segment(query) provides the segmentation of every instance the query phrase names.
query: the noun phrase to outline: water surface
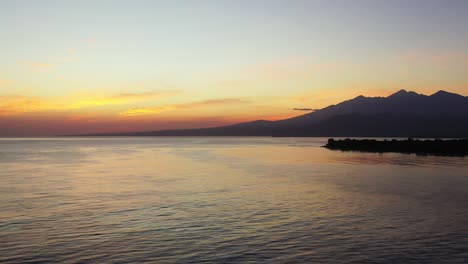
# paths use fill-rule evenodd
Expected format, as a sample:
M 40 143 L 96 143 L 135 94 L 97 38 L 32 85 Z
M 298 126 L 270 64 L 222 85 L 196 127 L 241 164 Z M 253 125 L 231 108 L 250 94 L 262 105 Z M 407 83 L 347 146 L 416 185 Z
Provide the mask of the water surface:
M 332 151 L 320 147 L 327 140 L 320 138 L 146 138 L 70 138 L 0 139 L 0 263 L 203 263 L 466 263 L 468 259 L 468 159 L 456 157 L 428 157 L 391 153 L 382 154 Z

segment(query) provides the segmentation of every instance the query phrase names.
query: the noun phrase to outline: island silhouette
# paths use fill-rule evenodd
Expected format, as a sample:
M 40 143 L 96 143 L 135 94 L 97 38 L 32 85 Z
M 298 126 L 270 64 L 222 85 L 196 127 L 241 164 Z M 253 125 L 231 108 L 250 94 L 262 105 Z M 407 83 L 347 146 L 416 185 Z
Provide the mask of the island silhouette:
M 113 133 L 88 134 L 84 136 L 265 136 L 288 137 L 398 137 L 431 138 L 461 138 L 468 137 L 468 97 L 440 90 L 432 95 L 425 95 L 410 91 L 401 90 L 387 97 L 366 97 L 361 95 L 355 98 L 302 115 L 287 119 L 275 121 L 259 120 L 225 126 L 205 128 Z

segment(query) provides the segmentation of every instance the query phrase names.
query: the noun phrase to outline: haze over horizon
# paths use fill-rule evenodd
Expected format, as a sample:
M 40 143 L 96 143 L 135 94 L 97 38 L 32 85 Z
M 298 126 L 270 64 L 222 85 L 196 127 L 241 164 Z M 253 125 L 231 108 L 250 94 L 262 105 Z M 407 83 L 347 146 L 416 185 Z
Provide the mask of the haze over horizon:
M 217 126 L 260 119 L 275 120 L 288 118 L 362 95 L 367 96 L 387 96 L 401 89 L 429 95 L 441 90 L 468 96 L 468 32 L 467 1 L 249 1 L 49 1 L 1 1 L 0 6 L 0 28 L 4 40 L 0 55 L 0 136 L 43 136 L 107 132 L 122 132 Z

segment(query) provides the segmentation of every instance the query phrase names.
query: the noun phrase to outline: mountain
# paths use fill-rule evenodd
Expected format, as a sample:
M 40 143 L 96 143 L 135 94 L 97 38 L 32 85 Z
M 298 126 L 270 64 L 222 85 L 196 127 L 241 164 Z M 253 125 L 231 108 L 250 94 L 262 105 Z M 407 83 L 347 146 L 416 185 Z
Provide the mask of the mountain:
M 170 130 L 109 134 L 95 134 L 102 136 L 106 135 L 119 136 L 308 136 L 379 137 L 468 137 L 468 97 L 444 91 L 439 91 L 429 96 L 409 91 L 401 90 L 387 97 L 371 97 L 359 96 L 353 99 L 293 118 L 276 121 L 261 120 L 219 127 L 191 129 Z
M 387 97 L 368 97 L 360 96 L 336 105 L 330 106 L 315 112 L 285 120 L 276 121 L 280 124 L 273 134 L 279 136 L 360 136 L 405 137 L 409 136 L 418 137 L 468 137 L 468 98 L 457 94 L 441 91 L 429 96 L 401 90 Z

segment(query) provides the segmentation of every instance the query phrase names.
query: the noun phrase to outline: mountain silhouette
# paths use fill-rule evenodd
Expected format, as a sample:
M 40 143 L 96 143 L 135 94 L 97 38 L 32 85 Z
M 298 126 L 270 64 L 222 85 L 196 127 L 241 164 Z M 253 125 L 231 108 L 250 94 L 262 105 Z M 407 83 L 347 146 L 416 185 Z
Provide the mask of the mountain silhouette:
M 207 128 L 170 130 L 124 133 L 98 134 L 94 135 L 133 136 L 285 136 L 311 136 L 376 137 L 468 137 L 468 97 L 444 91 L 439 91 L 429 96 L 409 91 L 401 90 L 387 97 L 369 97 L 361 96 L 302 115 L 284 120 L 272 121 L 260 120 L 226 126 Z

